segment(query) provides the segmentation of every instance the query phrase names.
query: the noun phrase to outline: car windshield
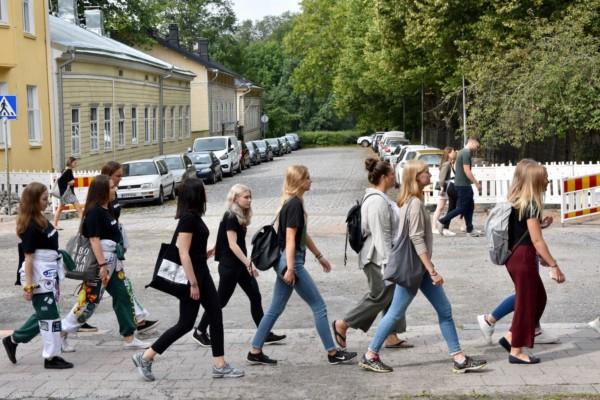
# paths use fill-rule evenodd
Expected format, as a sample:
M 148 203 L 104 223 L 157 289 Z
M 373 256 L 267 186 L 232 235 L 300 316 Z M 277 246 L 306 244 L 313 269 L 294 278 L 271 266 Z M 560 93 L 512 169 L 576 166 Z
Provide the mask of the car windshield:
M 414 159 L 414 158 L 416 154 L 416 152 L 412 151 L 414 152 L 410 152 L 406 155 L 406 159 L 407 161 L 410 160 Z
M 260 150 L 261 149 L 265 149 L 266 147 L 266 143 L 262 141 L 256 141 L 258 142 L 254 142 Z
M 205 138 L 198 140 L 194 143 L 193 151 L 197 152 L 204 151 L 213 151 L 222 150 L 226 148 L 227 139 L 222 137 L 215 138 Z
M 267 139 L 268 143 L 270 143 L 272 145 L 279 145 L 279 141 L 276 139 Z
M 195 164 L 210 164 L 211 162 L 211 158 L 209 154 L 194 154 L 190 155 L 190 157 Z
M 418 159 L 424 162 L 430 166 L 440 166 L 441 156 L 440 154 L 426 154 L 422 156 Z
M 156 168 L 155 163 L 151 161 L 145 162 L 136 162 L 123 164 L 122 168 L 124 177 L 133 176 L 155 175 L 159 174 Z
M 169 169 L 169 170 L 184 169 L 184 166 L 182 161 L 180 157 L 167 157 L 166 159 L 165 157 L 165 161 Z
M 388 141 L 388 145 L 394 147 L 398 145 L 400 145 L 404 143 L 404 140 L 400 139 L 393 139 Z

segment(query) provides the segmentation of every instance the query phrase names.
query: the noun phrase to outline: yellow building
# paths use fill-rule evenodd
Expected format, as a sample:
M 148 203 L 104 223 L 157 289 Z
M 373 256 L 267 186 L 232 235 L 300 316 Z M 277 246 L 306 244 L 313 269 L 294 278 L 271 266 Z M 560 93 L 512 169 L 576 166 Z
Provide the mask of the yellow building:
M 48 15 L 47 0 L 0 0 L 0 95 L 17 95 L 17 106 L 18 120 L 8 122 L 9 170 L 48 170 L 52 168 L 52 150 L 49 81 L 48 67 L 49 63 L 48 34 Z M 5 135 L 3 124 L 0 122 L 0 169 L 5 171 L 4 154 L 4 139 Z
M 56 128 L 56 146 L 58 150 L 55 154 L 56 168 L 63 167 L 65 157 L 73 155 L 80 159 L 79 169 L 99 169 L 106 161 L 113 160 L 121 162 L 165 154 L 185 152 L 197 135 L 191 133 L 190 83 L 195 77 L 194 73 L 154 57 L 102 35 L 101 19 L 93 19 L 86 12 L 87 29 L 76 25 L 67 18 L 49 17 L 52 46 L 53 70 L 54 81 L 58 95 L 54 107 L 57 115 Z M 95 21 L 100 26 L 90 26 L 91 21 Z
M 253 140 L 258 138 L 260 133 L 260 116 L 262 111 L 261 104 L 262 89 L 254 85 L 242 76 L 218 63 L 210 59 L 208 52 L 208 40 L 199 38 L 197 45 L 197 50 L 192 52 L 180 47 L 178 27 L 172 23 L 169 27 L 169 34 L 167 38 L 162 38 L 157 34 L 153 34 L 154 44 L 144 51 L 155 57 L 180 66 L 193 72 L 196 76 L 191 84 L 192 132 L 201 136 L 230 135 L 237 133 L 237 127 L 242 126 L 245 140 Z

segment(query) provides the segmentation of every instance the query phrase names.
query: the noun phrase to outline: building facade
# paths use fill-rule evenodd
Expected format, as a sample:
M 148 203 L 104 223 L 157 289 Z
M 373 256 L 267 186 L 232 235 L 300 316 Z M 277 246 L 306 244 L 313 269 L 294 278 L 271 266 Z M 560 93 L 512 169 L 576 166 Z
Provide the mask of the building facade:
M 47 0 L 0 0 L 0 95 L 17 95 L 17 120 L 8 122 L 7 132 L 0 121 L 0 169 L 5 171 L 4 152 L 5 145 L 4 138 L 7 137 L 9 166 L 9 170 L 48 170 L 52 168 L 52 149 L 49 72 L 48 25 L 48 15 Z

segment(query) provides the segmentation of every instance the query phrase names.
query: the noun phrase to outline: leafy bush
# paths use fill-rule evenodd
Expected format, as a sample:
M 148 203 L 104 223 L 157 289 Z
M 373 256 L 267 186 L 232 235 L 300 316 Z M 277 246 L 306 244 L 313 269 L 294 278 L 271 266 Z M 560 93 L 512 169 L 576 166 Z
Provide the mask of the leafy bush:
M 332 146 L 355 145 L 359 136 L 361 136 L 361 132 L 349 130 L 350 131 L 307 131 L 299 132 L 299 135 L 304 146 Z

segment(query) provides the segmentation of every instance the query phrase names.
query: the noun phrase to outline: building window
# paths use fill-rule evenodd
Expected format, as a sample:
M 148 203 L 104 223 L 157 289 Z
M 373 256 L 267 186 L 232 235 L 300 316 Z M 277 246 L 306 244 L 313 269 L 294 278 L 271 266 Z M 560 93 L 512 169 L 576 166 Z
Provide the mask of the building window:
M 118 110 L 118 146 L 123 147 L 125 144 L 125 112 L 123 107 L 119 107 Z
M 98 140 L 98 111 L 97 107 L 91 107 L 90 110 L 90 152 L 97 152 L 99 147 Z
M 34 0 L 23 0 L 23 28 L 24 32 L 31 34 L 35 34 L 35 26 L 34 13 L 35 9 Z
M 36 86 L 31 86 L 27 85 L 27 104 L 28 126 L 28 134 L 29 142 L 33 144 L 41 144 L 41 125 L 39 105 L 38 96 L 38 91 Z
M 6 137 L 8 142 L 8 146 L 10 146 L 11 142 L 11 134 L 10 123 L 6 123 L 6 131 L 5 133 L 4 128 L 5 124 L 0 120 L 0 144 L 2 147 L 0 150 L 4 149 L 5 136 Z M 0 82 L 0 95 L 8 95 L 8 84 L 5 82 Z
M 175 126 L 175 107 L 171 107 L 170 110 L 170 121 L 169 119 L 170 124 L 170 128 L 171 138 L 174 139 L 175 139 L 176 135 Z
M 72 148 L 71 149 L 72 155 L 79 155 L 80 153 L 80 112 L 79 108 L 72 108 L 71 123 L 71 144 Z
M 212 131 L 215 132 L 217 131 L 218 121 L 218 104 L 215 102 L 213 102 L 212 113 Z
M 145 143 L 150 143 L 150 137 L 149 122 L 150 124 L 149 117 L 149 108 L 145 106 L 144 113 L 144 139 Z
M 4 24 L 8 24 L 8 17 L 7 0 L 0 0 L 0 23 Z
M 153 107 L 152 112 L 152 139 L 153 143 L 157 143 L 158 139 L 157 128 L 157 107 Z
M 179 138 L 183 138 L 183 120 L 184 116 L 183 115 L 184 111 L 183 110 L 183 106 L 179 106 L 179 117 L 178 126 Z
M 185 118 L 185 134 L 188 139 L 191 135 L 190 116 L 190 106 L 188 106 L 186 107 Z
M 167 118 L 167 107 L 163 106 L 162 109 L 162 125 L 161 123 L 162 129 L 162 140 L 164 141 L 166 136 L 167 136 L 166 132 L 167 124 L 166 122 Z
M 112 149 L 112 111 L 111 107 L 105 107 L 104 110 L 104 148 L 106 152 Z
M 131 111 L 131 136 L 132 144 L 135 144 L 134 145 L 138 143 L 137 132 L 137 108 L 132 106 Z

